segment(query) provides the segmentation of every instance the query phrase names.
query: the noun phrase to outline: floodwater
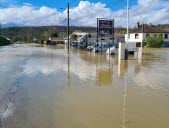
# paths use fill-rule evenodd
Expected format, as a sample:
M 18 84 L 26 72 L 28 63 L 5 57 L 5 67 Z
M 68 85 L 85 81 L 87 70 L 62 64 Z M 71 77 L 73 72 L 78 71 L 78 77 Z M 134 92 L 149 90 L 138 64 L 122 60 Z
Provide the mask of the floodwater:
M 66 49 L 62 49 L 42 47 L 35 45 L 14 45 L 12 46 L 0 47 L 0 118 L 1 116 L 0 128 L 169 128 L 169 49 L 143 49 L 143 56 L 142 60 L 134 60 L 132 54 L 127 61 L 118 61 L 117 56 L 113 56 L 109 57 L 105 55 L 95 54 L 91 52 L 81 51 L 74 49 L 68 53 Z

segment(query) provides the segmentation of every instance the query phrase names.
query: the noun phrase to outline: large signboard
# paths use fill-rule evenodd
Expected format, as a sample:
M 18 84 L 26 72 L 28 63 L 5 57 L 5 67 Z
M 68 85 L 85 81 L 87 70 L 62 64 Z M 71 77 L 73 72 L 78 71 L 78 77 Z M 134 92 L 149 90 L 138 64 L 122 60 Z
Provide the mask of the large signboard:
M 102 36 L 107 35 L 112 35 L 114 32 L 114 21 L 112 18 L 111 20 L 107 19 L 98 19 L 98 34 Z

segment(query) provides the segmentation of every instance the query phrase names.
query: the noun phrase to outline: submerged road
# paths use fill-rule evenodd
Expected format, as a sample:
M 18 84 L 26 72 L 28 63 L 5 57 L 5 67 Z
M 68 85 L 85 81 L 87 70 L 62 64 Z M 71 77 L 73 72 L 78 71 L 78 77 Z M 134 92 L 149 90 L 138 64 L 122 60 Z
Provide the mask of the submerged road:
M 11 110 L 12 104 L 13 99 L 20 85 L 20 81 L 22 80 L 24 72 L 25 66 L 27 62 L 30 58 L 31 54 L 31 52 L 26 50 L 24 44 L 17 52 L 19 45 L 15 45 L 13 46 L 9 46 L 1 47 L 0 50 L 0 59 L 1 57 L 0 64 L 0 127 L 5 127 L 3 123 L 4 119 L 5 118 L 9 116 L 11 114 L 13 114 Z
M 169 99 L 169 78 L 168 80 L 169 72 L 168 68 L 169 62 L 169 49 L 144 49 L 143 60 L 134 60 L 131 55 L 129 61 L 118 61 L 116 56 L 110 57 L 110 58 L 105 55 L 96 55 L 90 52 L 75 50 L 71 50 L 68 54 L 66 49 L 61 49 L 42 47 L 38 45 L 21 45 L 18 44 L 9 46 L 0 47 L 0 128 L 84 128 L 110 128 L 114 127 L 133 128 L 141 128 L 145 127 L 150 128 L 169 128 Z

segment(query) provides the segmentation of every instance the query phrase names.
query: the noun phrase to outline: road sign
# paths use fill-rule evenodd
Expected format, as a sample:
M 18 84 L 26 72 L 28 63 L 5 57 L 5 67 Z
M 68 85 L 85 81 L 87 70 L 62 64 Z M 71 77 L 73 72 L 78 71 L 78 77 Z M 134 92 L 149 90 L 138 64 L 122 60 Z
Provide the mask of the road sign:
M 103 36 L 106 35 L 112 35 L 114 32 L 114 20 L 113 19 L 109 20 L 111 19 L 98 19 L 98 34 Z

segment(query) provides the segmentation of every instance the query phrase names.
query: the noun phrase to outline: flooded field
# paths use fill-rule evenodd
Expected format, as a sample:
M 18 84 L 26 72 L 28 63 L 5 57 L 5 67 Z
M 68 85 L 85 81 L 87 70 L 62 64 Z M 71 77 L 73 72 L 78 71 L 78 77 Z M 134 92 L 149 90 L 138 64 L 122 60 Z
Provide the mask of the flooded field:
M 32 45 L 12 45 L 14 46 L 0 47 L 0 118 L 1 116 L 0 128 L 169 128 L 169 49 L 149 49 L 147 48 L 143 50 L 143 60 L 134 60 L 131 54 L 130 59 L 126 61 L 118 61 L 117 56 L 113 56 L 109 57 L 105 55 L 96 54 L 90 52 L 73 49 L 68 53 L 66 49 L 61 49 L 41 47 Z

